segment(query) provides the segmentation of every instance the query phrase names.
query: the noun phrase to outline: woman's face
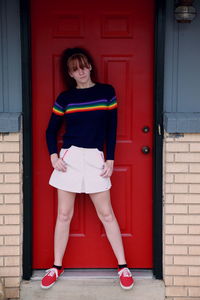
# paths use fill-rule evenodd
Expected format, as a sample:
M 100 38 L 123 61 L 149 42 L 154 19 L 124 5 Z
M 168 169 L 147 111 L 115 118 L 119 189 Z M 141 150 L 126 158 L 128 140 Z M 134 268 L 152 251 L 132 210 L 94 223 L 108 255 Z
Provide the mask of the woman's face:
M 81 68 L 78 61 L 76 63 L 76 68 L 74 68 L 70 70 L 69 71 L 69 75 L 76 80 L 77 84 L 80 83 L 86 83 L 90 81 L 91 80 L 90 75 L 91 67 L 90 63 L 89 66 L 88 64 L 89 68 L 85 66 L 84 66 Z

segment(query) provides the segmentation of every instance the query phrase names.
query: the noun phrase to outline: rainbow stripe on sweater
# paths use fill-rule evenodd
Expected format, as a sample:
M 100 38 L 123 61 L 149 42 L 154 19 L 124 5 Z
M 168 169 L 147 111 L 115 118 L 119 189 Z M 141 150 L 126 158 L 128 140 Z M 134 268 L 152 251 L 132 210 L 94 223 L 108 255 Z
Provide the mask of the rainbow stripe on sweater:
M 57 114 L 55 115 L 63 116 L 65 112 L 64 111 L 62 106 L 60 106 L 56 101 L 53 107 L 53 113 Z
M 68 114 L 73 113 L 86 111 L 105 110 L 111 110 L 117 108 L 117 103 L 116 96 L 109 101 L 106 99 L 104 99 L 93 101 L 81 103 L 72 103 L 68 104 L 66 109 L 64 110 L 59 104 L 55 102 L 55 104 L 53 108 L 53 112 L 58 115 L 63 116 L 64 114 Z

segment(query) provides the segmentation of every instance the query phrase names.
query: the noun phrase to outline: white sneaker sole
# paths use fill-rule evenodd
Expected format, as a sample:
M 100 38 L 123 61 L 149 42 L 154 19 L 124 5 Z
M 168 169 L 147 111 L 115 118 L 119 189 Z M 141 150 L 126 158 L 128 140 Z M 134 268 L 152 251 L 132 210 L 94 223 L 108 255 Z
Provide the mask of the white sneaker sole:
M 134 287 L 134 282 L 131 286 L 127 287 L 122 285 L 120 281 L 120 287 L 121 285 L 122 289 L 128 290 L 132 289 L 133 285 Z

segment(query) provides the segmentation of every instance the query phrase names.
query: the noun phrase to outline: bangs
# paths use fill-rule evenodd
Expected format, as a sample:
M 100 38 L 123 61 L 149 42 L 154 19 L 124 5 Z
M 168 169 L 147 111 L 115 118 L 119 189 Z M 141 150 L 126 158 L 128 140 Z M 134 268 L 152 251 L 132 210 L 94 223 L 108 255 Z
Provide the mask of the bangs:
M 88 68 L 89 68 L 89 63 L 87 58 L 84 54 L 78 53 L 79 54 L 75 54 L 70 57 L 67 62 L 68 67 L 69 71 L 75 71 L 80 67 L 81 69 Z

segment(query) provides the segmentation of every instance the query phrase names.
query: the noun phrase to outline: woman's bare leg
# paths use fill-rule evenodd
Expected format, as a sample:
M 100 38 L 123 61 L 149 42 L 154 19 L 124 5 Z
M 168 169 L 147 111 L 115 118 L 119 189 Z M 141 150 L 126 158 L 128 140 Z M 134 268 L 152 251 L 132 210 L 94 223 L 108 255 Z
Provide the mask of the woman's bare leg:
M 58 213 L 57 218 L 54 235 L 54 264 L 59 266 L 62 265 L 62 260 L 64 255 L 68 240 L 69 236 L 69 232 L 70 224 L 73 214 L 74 210 L 74 205 L 76 194 L 76 193 L 65 191 L 58 189 L 57 188 L 58 198 Z
M 126 264 L 122 239 L 119 226 L 114 213 L 112 207 L 110 199 L 110 190 L 109 190 L 101 192 L 89 194 L 92 201 L 96 209 L 97 214 L 99 218 L 102 222 L 104 226 L 107 236 L 108 239 L 111 245 L 119 264 Z

